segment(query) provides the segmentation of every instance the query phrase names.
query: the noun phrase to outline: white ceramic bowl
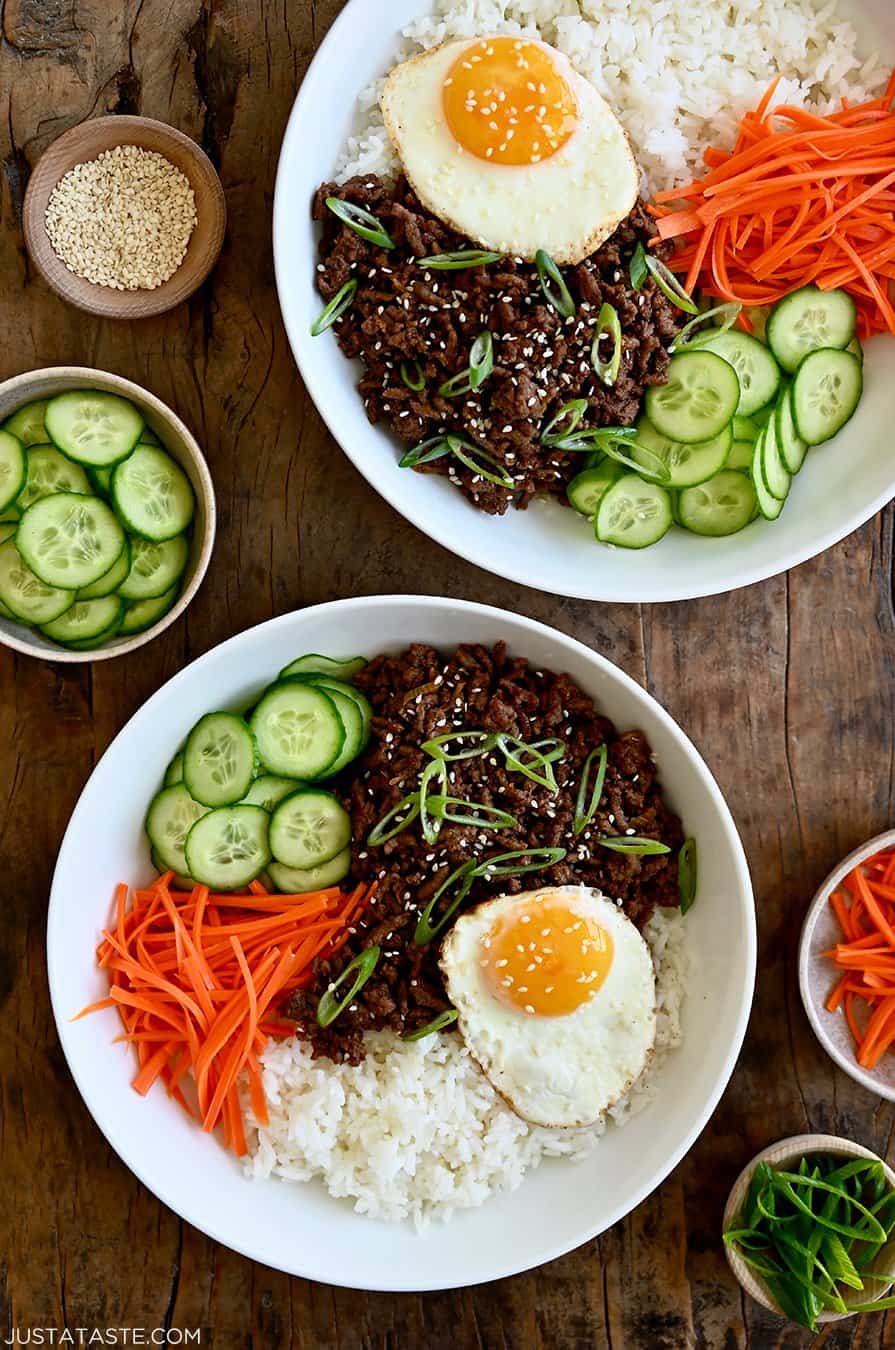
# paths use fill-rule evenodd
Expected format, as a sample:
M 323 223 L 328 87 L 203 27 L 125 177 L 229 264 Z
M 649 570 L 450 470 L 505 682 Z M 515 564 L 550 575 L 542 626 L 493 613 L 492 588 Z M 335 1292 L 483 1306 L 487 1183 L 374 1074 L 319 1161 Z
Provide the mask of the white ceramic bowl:
M 700 1133 L 729 1079 L 742 1042 L 752 999 L 756 954 L 755 920 L 749 874 L 737 831 L 716 783 L 695 748 L 658 704 L 623 673 L 582 645 L 539 623 L 489 607 L 430 597 L 375 597 L 336 602 L 278 618 L 226 642 L 178 674 L 139 711 L 109 748 L 86 786 L 62 844 L 52 890 L 48 927 L 49 982 L 61 1043 L 81 1094 L 107 1139 L 137 1176 L 172 1209 L 214 1238 L 268 1265 L 328 1283 L 392 1291 L 465 1286 L 510 1275 L 556 1257 L 605 1229 L 635 1207 L 673 1168 Z M 700 892 L 687 920 L 692 969 L 683 1011 L 683 1043 L 658 1076 L 656 1098 L 623 1129 L 610 1129 L 592 1154 L 579 1165 L 552 1160 L 527 1177 L 520 1187 L 419 1236 L 409 1226 L 387 1225 L 354 1215 L 349 1202 L 329 1198 L 322 1186 L 249 1181 L 218 1142 L 196 1128 L 162 1092 L 141 1099 L 127 1086 L 134 1070 L 128 1050 L 111 1042 L 119 1027 L 111 1010 L 74 1023 L 69 1020 L 83 1005 L 104 995 L 104 979 L 93 963 L 98 933 L 110 917 L 113 888 L 121 881 L 144 883 L 152 876 L 142 825 L 147 803 L 173 751 L 199 716 L 214 707 L 245 706 L 286 662 L 304 651 L 378 653 L 421 640 L 449 650 L 463 641 L 491 644 L 500 639 L 538 665 L 570 673 L 620 728 L 641 727 L 654 749 L 668 798 L 700 845 Z
M 854 1042 L 842 1009 L 830 1013 L 825 1006 L 826 999 L 841 976 L 830 960 L 821 955 L 842 940 L 841 929 L 828 902 L 830 894 L 840 887 L 847 874 L 871 855 L 895 846 L 895 830 L 889 830 L 866 842 L 846 857 L 827 877 L 819 888 L 803 923 L 799 952 L 799 983 L 802 1000 L 813 1030 L 824 1049 L 842 1070 L 876 1096 L 895 1102 L 895 1056 L 891 1052 L 883 1056 L 876 1068 L 871 1071 L 860 1066 L 856 1059 Z
M 369 426 L 357 388 L 358 368 L 343 357 L 331 332 L 314 340 L 308 331 L 323 305 L 315 287 L 316 235 L 310 216 L 311 197 L 320 183 L 331 178 L 339 152 L 353 126 L 356 95 L 393 65 L 399 31 L 411 20 L 431 9 L 431 0 L 351 0 L 331 29 L 303 82 L 285 134 L 277 179 L 274 214 L 274 249 L 280 302 L 292 349 L 310 394 L 336 440 L 373 487 L 419 529 L 459 555 L 493 573 L 555 594 L 615 602 L 663 602 L 721 593 L 773 576 L 820 553 L 874 515 L 895 494 L 895 467 L 888 434 L 895 417 L 895 339 L 877 338 L 867 345 L 866 391 L 857 414 L 839 438 L 813 452 L 778 523 L 759 522 L 727 539 L 701 538 L 674 527 L 660 544 L 639 552 L 596 545 L 588 522 L 557 502 L 535 502 L 527 510 L 496 519 L 478 511 L 444 478 L 398 469 L 395 439 L 387 431 Z M 895 34 L 889 0 L 859 0 L 875 34 L 885 35 L 895 54 Z M 882 38 L 869 48 L 886 49 Z
M 120 637 L 94 649 L 82 652 L 66 649 L 24 625 L 0 617 L 0 643 L 20 653 L 61 664 L 91 663 L 125 655 L 147 644 L 178 620 L 193 600 L 207 572 L 213 548 L 216 529 L 216 506 L 213 482 L 197 440 L 173 410 L 153 394 L 133 382 L 115 374 L 91 368 L 68 366 L 32 370 L 0 383 L 0 423 L 30 401 L 49 398 L 70 389 L 97 389 L 129 399 L 140 409 L 149 428 L 156 433 L 168 453 L 180 464 L 193 486 L 196 502 L 190 551 L 181 591 L 173 607 L 155 624 L 137 635 Z

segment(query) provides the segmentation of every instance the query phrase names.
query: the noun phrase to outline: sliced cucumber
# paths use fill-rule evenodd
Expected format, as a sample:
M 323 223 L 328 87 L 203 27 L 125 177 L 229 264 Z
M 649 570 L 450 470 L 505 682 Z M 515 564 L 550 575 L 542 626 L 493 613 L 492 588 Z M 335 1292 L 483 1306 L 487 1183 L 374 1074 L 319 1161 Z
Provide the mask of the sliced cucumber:
M 277 890 L 284 894 L 304 894 L 309 892 L 327 889 L 338 885 L 350 871 L 351 863 L 351 848 L 348 846 L 330 860 L 314 868 L 306 869 L 294 869 L 274 861 L 269 864 L 268 870 L 270 878 Z
M 146 424 L 141 433 L 139 439 L 140 444 L 155 446 L 161 446 L 162 442 L 153 430 Z
M 189 554 L 189 545 L 184 535 L 177 535 L 172 539 L 158 543 L 135 537 L 131 541 L 131 565 L 128 575 L 118 589 L 124 599 L 132 601 L 156 598 L 171 589 L 185 570 Z
M 183 781 L 184 752 L 180 750 L 169 764 L 164 776 L 164 787 L 175 786 Z
M 301 679 L 292 678 L 279 681 L 267 690 L 251 714 L 250 724 L 262 763 L 268 772 L 278 776 L 312 780 L 324 776 L 341 754 L 346 734 L 335 704 L 325 691 Z
M 215 809 L 199 818 L 189 831 L 185 845 L 186 871 L 199 882 L 215 890 L 232 890 L 242 888 L 258 877 L 271 860 L 268 838 L 269 828 L 269 814 L 260 807 L 247 805 L 237 805 Z
M 811 447 L 834 437 L 853 415 L 863 393 L 863 379 L 861 363 L 853 354 L 842 350 L 826 349 L 811 353 L 803 359 L 796 372 L 791 389 L 792 409 L 796 432 Z
M 761 471 L 765 486 L 770 494 L 779 500 L 785 500 L 790 491 L 792 478 L 782 458 L 776 437 L 776 422 L 773 418 L 764 430 L 761 440 Z
M 647 417 L 658 432 L 674 441 L 686 443 L 703 442 L 720 434 L 737 411 L 740 398 L 740 387 L 736 372 L 729 362 L 701 344 L 698 350 L 689 349 L 673 357 L 667 369 L 667 384 L 650 387 L 647 391 L 645 407 Z
M 282 800 L 273 810 L 270 820 L 270 848 L 275 860 L 289 867 L 306 870 L 330 861 L 351 842 L 351 820 L 346 810 L 332 794 L 319 789 L 305 788 L 297 791 Z
M 125 611 L 120 630 L 122 636 L 131 636 L 145 631 L 159 622 L 173 606 L 180 592 L 180 587 L 178 583 L 159 598 L 129 603 Z
M 623 466 L 607 457 L 599 464 L 581 471 L 567 485 L 567 497 L 572 507 L 581 514 L 592 520 L 603 496 L 608 489 L 624 472 Z
M 754 440 L 734 440 L 725 466 L 726 470 L 748 471 L 751 467 L 754 451 Z
M 184 748 L 183 781 L 193 799 L 211 808 L 235 804 L 245 796 L 255 776 L 256 752 L 253 735 L 243 720 L 228 712 L 214 712 L 203 717 L 191 731 Z
M 620 478 L 607 492 L 600 503 L 595 522 L 595 532 L 598 540 L 605 543 L 635 549 L 645 548 L 659 541 L 666 533 L 673 521 L 670 495 L 661 485 L 642 480 L 637 474 L 629 473 Z
M 24 513 L 17 530 L 16 544 L 25 562 L 46 584 L 76 590 L 89 585 L 106 574 L 119 558 L 125 546 L 124 533 L 118 520 L 109 506 L 98 498 L 72 493 L 59 493 L 39 500 Z
M 18 622 L 16 617 L 4 602 L 0 599 L 0 619 L 4 619 L 9 621 Z
M 779 366 L 768 348 L 750 334 L 732 329 L 714 336 L 708 336 L 699 341 L 700 350 L 714 353 L 732 366 L 738 377 L 740 389 L 739 401 L 735 411 L 738 416 L 749 417 L 771 402 L 776 396 L 782 378 Z
M 123 610 L 123 602 L 116 596 L 110 595 L 106 597 L 86 601 L 78 599 L 61 617 L 41 626 L 41 632 L 52 640 L 67 644 L 96 642 L 115 626 Z
M 640 453 L 640 447 L 644 447 L 664 462 L 669 472 L 668 487 L 681 488 L 701 483 L 720 471 L 725 465 L 732 443 L 732 431 L 730 423 L 716 436 L 707 441 L 687 444 L 673 440 L 659 433 L 644 415 L 637 424 L 637 441 L 631 445 L 631 455 L 638 462 L 650 468 L 648 458 Z
M 106 574 L 88 586 L 79 589 L 77 599 L 82 600 L 101 598 L 116 591 L 128 576 L 131 564 L 131 554 L 130 545 L 126 538 L 124 548 L 116 561 Z
M 24 487 L 27 475 L 27 461 L 23 443 L 14 435 L 7 431 L 0 430 L 0 511 L 5 510 L 18 498 Z
M 176 889 L 184 891 L 192 891 L 197 883 L 190 877 L 180 874 L 174 873 L 172 879 L 173 884 Z M 150 849 L 150 856 L 152 865 L 160 875 L 171 870 L 165 866 L 162 860 L 154 849 Z
M 144 427 L 144 418 L 133 404 L 120 396 L 93 390 L 72 390 L 50 399 L 45 412 L 45 423 L 50 440 L 70 458 L 85 465 L 102 466 L 118 463 L 132 452 Z
M 13 539 L 0 546 L 0 598 L 16 618 L 24 622 L 38 626 L 51 622 L 59 617 L 75 603 L 75 591 L 48 585 L 35 575 L 22 558 Z
M 735 416 L 732 423 L 732 433 L 734 441 L 748 441 L 754 444 L 760 432 L 761 428 L 755 419 Z
M 784 499 L 779 499 L 771 495 L 766 486 L 762 464 L 764 448 L 768 427 L 764 427 L 755 445 L 753 452 L 753 460 L 751 468 L 751 480 L 760 514 L 767 520 L 777 520 L 783 508 Z
M 367 664 L 366 659 L 360 657 L 340 659 L 316 654 L 308 654 L 298 658 L 283 669 L 280 673 L 280 679 L 296 676 L 305 676 L 313 674 L 325 675 L 349 683 Z
M 863 368 L 864 360 L 864 354 L 862 346 L 858 338 L 854 337 L 844 349 L 857 357 Z
M 332 697 L 345 727 L 346 740 L 339 758 L 327 771 L 327 778 L 337 773 L 361 753 L 368 743 L 372 719 L 372 707 L 364 694 L 353 686 L 328 676 L 315 674 L 302 677 L 306 682 L 321 689 Z M 354 705 L 354 712 L 345 705 L 350 703 Z
M 725 469 L 710 481 L 682 490 L 677 498 L 677 520 L 683 527 L 696 534 L 715 537 L 727 536 L 739 532 L 755 518 L 756 498 L 751 482 L 744 474 Z
M 261 806 L 270 813 L 278 803 L 304 785 L 297 780 L 284 778 L 271 775 L 262 775 L 254 781 L 242 800 L 242 804 Z
M 86 472 L 94 492 L 107 498 L 111 496 L 111 484 L 114 470 L 110 467 L 96 467 L 90 466 Z
M 130 532 L 152 541 L 161 542 L 183 533 L 191 522 L 194 511 L 194 495 L 189 479 L 177 463 L 161 449 L 141 444 L 114 472 L 112 483 L 112 497 L 117 511 Z
M 8 539 L 13 538 L 17 530 L 17 521 L 9 521 L 11 522 L 0 523 L 0 544 L 5 543 Z
M 856 308 L 851 296 L 841 290 L 821 291 L 816 285 L 807 285 L 781 299 L 774 308 L 767 325 L 767 341 L 775 357 L 785 371 L 792 373 L 809 352 L 828 348 L 845 349 L 855 336 Z
M 41 444 L 31 447 L 27 453 L 27 471 L 25 485 L 17 501 L 16 505 L 23 511 L 42 498 L 64 492 L 91 495 L 91 486 L 87 475 L 81 466 L 70 461 L 54 446 Z
M 181 874 L 191 873 L 186 861 L 184 849 L 186 838 L 195 822 L 208 813 L 208 808 L 194 801 L 182 783 L 174 786 L 164 788 L 155 796 L 150 804 L 145 823 L 145 829 L 153 849 L 165 868 Z
M 774 423 L 778 450 L 785 466 L 791 475 L 798 473 L 803 465 L 808 447 L 797 433 L 792 412 L 791 389 L 787 388 L 782 393 L 776 405 Z
M 45 443 L 50 439 L 45 426 L 45 413 L 48 400 L 37 400 L 29 403 L 20 408 L 3 423 L 3 429 L 16 436 L 26 447 L 37 444 Z

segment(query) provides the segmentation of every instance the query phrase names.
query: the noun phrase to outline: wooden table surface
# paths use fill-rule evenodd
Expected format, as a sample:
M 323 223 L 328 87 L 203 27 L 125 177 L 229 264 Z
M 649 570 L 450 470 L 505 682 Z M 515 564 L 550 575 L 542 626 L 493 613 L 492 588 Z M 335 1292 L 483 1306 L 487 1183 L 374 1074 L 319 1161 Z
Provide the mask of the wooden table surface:
M 283 127 L 307 63 L 342 3 L 334 0 L 7 0 L 0 2 L 0 378 L 39 366 L 76 362 L 115 371 L 147 386 L 179 411 L 204 446 L 217 488 L 221 522 L 212 574 L 183 622 L 132 658 L 76 668 L 41 663 L 0 651 L 0 1182 L 0 1323 L 24 1336 L 28 1327 L 202 1327 L 205 1346 L 337 1348 L 472 1347 L 488 1350 L 670 1350 L 808 1346 L 812 1339 L 743 1300 L 728 1271 L 717 1239 L 724 1198 L 740 1166 L 769 1140 L 810 1129 L 845 1134 L 893 1158 L 893 1111 L 834 1070 L 812 1037 L 799 1000 L 794 963 L 801 917 L 818 882 L 843 853 L 893 822 L 895 783 L 892 508 L 834 549 L 790 574 L 723 598 L 643 609 L 568 601 L 496 580 L 426 541 L 361 480 L 325 430 L 295 370 L 278 310 L 269 237 L 274 180 Z M 78 794 L 107 743 L 145 699 L 188 661 L 251 625 L 304 605 L 356 594 L 421 591 L 478 599 L 551 623 L 612 659 L 657 697 L 693 738 L 720 782 L 743 835 L 754 876 L 761 940 L 757 997 L 746 1047 L 724 1100 L 688 1158 L 654 1195 L 603 1237 L 535 1272 L 468 1291 L 397 1297 L 332 1290 L 252 1265 L 181 1222 L 135 1181 L 101 1137 L 74 1090 L 55 1035 L 44 971 L 45 912 L 56 851 Z M 53 138 L 86 116 L 135 111 L 171 122 L 201 142 L 220 170 L 231 222 L 221 263 L 201 294 L 163 318 L 120 327 L 69 310 L 34 277 L 24 250 L 19 216 L 29 171 Z M 839 1324 L 816 1341 L 836 1348 L 895 1345 L 895 1317 L 878 1315 Z

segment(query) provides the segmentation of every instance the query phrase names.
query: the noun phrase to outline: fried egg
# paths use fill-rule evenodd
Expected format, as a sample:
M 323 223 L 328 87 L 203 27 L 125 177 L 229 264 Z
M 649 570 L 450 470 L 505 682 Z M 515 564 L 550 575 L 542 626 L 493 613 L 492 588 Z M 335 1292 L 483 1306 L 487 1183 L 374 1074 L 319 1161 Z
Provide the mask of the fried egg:
M 499 897 L 460 917 L 444 940 L 439 961 L 465 1043 L 495 1089 L 519 1116 L 541 1126 L 574 1128 L 593 1124 L 627 1092 L 646 1067 L 655 1039 L 655 974 L 650 950 L 637 928 L 611 900 L 586 886 L 568 886 Z
M 630 212 L 638 195 L 638 171 L 625 132 L 607 103 L 559 52 L 539 40 L 508 36 L 450 42 L 393 68 L 380 98 L 385 124 L 408 179 L 425 208 L 485 248 L 531 260 L 543 248 L 559 264 L 576 263 L 590 254 Z

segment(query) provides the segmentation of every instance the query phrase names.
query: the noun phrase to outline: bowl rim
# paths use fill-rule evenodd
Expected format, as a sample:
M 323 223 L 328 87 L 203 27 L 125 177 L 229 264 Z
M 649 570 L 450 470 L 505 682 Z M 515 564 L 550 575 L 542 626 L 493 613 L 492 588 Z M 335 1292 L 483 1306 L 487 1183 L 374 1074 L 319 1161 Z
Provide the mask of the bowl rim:
M 808 1152 L 825 1152 L 844 1157 L 864 1157 L 877 1161 L 882 1165 L 890 1189 L 895 1190 L 895 1172 L 885 1160 L 868 1147 L 842 1136 L 814 1133 L 805 1133 L 784 1138 L 761 1149 L 740 1172 L 729 1192 L 722 1217 L 722 1234 L 730 1226 L 744 1197 L 753 1173 L 760 1162 L 772 1156 L 779 1163 Z M 763 1307 L 790 1321 L 748 1265 L 730 1244 L 724 1243 L 725 1255 L 730 1268 L 741 1288 Z M 859 1314 L 852 1312 L 843 1313 L 827 1310 L 818 1315 L 818 1324 L 825 1324 L 840 1321 Z M 881 1299 L 891 1287 L 891 1283 L 882 1286 L 873 1301 Z
M 372 447 L 336 430 L 340 420 L 338 409 L 346 398 L 358 396 L 349 378 L 351 364 L 345 359 L 346 385 L 337 397 L 328 397 L 289 294 L 287 261 L 294 252 L 295 222 L 286 201 L 286 180 L 301 157 L 307 130 L 319 117 L 319 90 L 332 82 L 331 55 L 346 32 L 357 25 L 382 26 L 380 0 L 348 0 L 320 45 L 297 92 L 281 144 L 275 183 L 272 228 L 275 279 L 281 315 L 295 363 L 316 409 L 336 443 L 373 490 L 417 530 L 463 560 L 514 583 L 571 598 L 609 603 L 665 604 L 725 594 L 783 574 L 825 552 L 877 515 L 895 494 L 895 469 L 885 489 L 807 543 L 787 550 L 783 560 L 740 565 L 735 576 L 716 583 L 716 568 L 703 567 L 700 581 L 683 587 L 662 576 L 663 568 L 636 595 L 603 576 L 588 586 L 588 570 L 569 567 L 568 580 L 559 588 L 553 580 L 500 559 L 497 563 L 486 548 L 471 548 L 469 539 L 443 522 L 440 511 L 393 499 L 377 467 L 378 447 Z
M 823 1019 L 830 1016 L 812 995 L 809 968 L 813 955 L 813 938 L 816 925 L 827 904 L 830 893 L 840 885 L 847 874 L 867 858 L 882 849 L 895 846 L 895 827 L 879 834 L 853 850 L 833 868 L 818 888 L 804 919 L 799 942 L 798 971 L 800 995 L 809 1021 L 817 1039 L 830 1058 L 855 1081 L 878 1097 L 895 1102 L 895 1084 L 890 1086 L 881 1082 L 873 1072 L 862 1067 L 855 1058 L 843 1054 L 833 1041 Z
M 207 462 L 195 436 L 173 409 L 156 395 L 137 383 L 115 373 L 92 367 L 60 365 L 23 372 L 0 383 L 0 398 L 11 392 L 28 391 L 33 382 L 43 378 L 64 379 L 70 378 L 96 380 L 99 388 L 104 387 L 149 407 L 165 422 L 172 425 L 188 449 L 200 483 L 206 516 L 206 525 L 191 578 L 174 605 L 155 625 L 116 645 L 80 652 L 62 648 L 45 650 L 26 640 L 0 630 L 0 644 L 26 656 L 56 664 L 88 664 L 130 654 L 160 635 L 180 618 L 196 596 L 207 574 L 216 538 L 217 512 L 215 489 Z M 33 400 L 23 397 L 22 404 Z
M 344 619 L 345 632 L 351 631 L 351 613 L 371 604 L 400 613 L 409 606 L 421 606 L 453 616 L 474 615 L 491 620 L 497 633 L 509 620 L 513 626 L 512 642 L 521 642 L 528 633 L 556 642 L 560 653 L 570 650 L 587 660 L 593 671 L 623 686 L 636 700 L 646 704 L 655 718 L 679 741 L 719 814 L 731 850 L 737 894 L 741 895 L 746 939 L 742 953 L 743 998 L 717 1080 L 690 1127 L 652 1175 L 623 1202 L 594 1225 L 575 1233 L 571 1240 L 549 1246 L 532 1261 L 505 1264 L 483 1273 L 480 1279 L 446 1282 L 435 1277 L 407 1281 L 398 1271 L 393 1282 L 361 1285 L 318 1273 L 293 1261 L 277 1267 L 290 1273 L 347 1288 L 363 1288 L 383 1292 L 427 1292 L 505 1278 L 560 1257 L 601 1233 L 633 1210 L 667 1178 L 701 1134 L 726 1089 L 740 1053 L 753 1003 L 757 958 L 757 930 L 753 891 L 747 860 L 738 829 L 718 783 L 696 746 L 664 706 L 622 669 L 576 639 L 539 621 L 492 606 L 443 596 L 399 594 L 367 596 L 325 602 L 270 619 L 218 644 L 172 677 L 129 719 L 98 761 L 77 802 L 59 850 L 50 895 L 47 926 L 47 960 L 52 1008 L 60 1043 L 81 1098 L 104 1137 L 133 1174 L 164 1204 L 209 1237 L 249 1258 L 258 1259 L 252 1251 L 213 1228 L 183 1200 L 147 1178 L 143 1156 L 135 1154 L 110 1123 L 102 1124 L 103 1106 L 92 1099 L 79 1070 L 79 1057 L 70 1045 L 69 1011 L 59 1006 L 54 972 L 57 965 L 54 914 L 67 898 L 59 892 L 57 880 L 74 848 L 79 809 L 103 764 L 136 722 L 151 719 L 159 705 L 225 647 L 238 651 L 240 644 L 252 644 L 260 633 L 269 634 L 294 622 L 298 614 L 312 624 L 316 615 L 335 613 Z

